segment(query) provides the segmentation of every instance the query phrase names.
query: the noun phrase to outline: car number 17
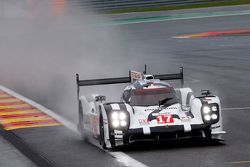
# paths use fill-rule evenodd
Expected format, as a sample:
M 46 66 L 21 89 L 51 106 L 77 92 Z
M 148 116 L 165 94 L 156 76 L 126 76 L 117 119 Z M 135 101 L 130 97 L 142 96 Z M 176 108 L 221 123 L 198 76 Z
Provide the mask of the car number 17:
M 157 119 L 158 124 L 171 123 L 175 122 L 174 121 L 172 116 L 170 115 L 159 115 L 158 114 Z

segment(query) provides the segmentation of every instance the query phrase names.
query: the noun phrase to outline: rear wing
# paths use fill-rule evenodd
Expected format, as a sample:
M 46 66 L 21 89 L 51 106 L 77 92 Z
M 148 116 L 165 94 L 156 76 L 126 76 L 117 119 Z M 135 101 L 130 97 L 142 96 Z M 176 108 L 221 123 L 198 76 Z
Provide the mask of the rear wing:
M 129 76 L 127 77 L 110 78 L 100 79 L 82 80 L 80 80 L 79 75 L 80 74 L 76 74 L 77 90 L 78 99 L 79 99 L 79 95 L 80 87 L 83 86 L 103 85 L 110 84 L 117 84 L 128 83 L 132 82 L 131 73 L 132 72 L 129 72 Z M 184 78 L 183 67 L 180 67 L 180 71 L 179 73 L 167 74 L 154 75 L 155 80 L 156 79 L 165 80 L 181 80 L 181 87 L 183 87 L 184 83 Z
M 82 80 L 80 80 L 79 75 L 80 74 L 76 74 L 76 79 L 77 85 L 78 87 L 85 86 L 102 85 L 111 84 L 115 84 L 130 83 L 131 81 L 131 74 L 130 72 L 128 77 L 126 77 L 110 78 L 100 79 Z M 184 82 L 183 67 L 180 67 L 180 72 L 178 73 L 171 74 L 167 74 L 153 75 L 155 79 L 166 80 L 181 80 L 181 86 L 183 87 Z

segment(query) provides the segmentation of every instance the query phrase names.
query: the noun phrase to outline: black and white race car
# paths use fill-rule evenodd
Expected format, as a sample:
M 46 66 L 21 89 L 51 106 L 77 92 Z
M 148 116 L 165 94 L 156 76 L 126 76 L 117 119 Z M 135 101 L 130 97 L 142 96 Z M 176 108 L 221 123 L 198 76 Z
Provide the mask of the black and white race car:
M 130 77 L 98 79 L 90 80 L 79 80 L 79 75 L 76 76 L 77 81 L 79 108 L 79 118 L 78 129 L 81 134 L 83 139 L 93 138 L 99 140 L 100 145 L 104 148 L 114 148 L 121 145 L 125 145 L 135 141 L 146 140 L 157 140 L 181 138 L 192 137 L 202 137 L 211 139 L 222 140 L 223 129 L 222 124 L 221 105 L 218 97 L 210 94 L 208 90 L 204 91 L 200 97 L 194 97 L 192 90 L 189 88 L 183 88 L 183 68 L 181 68 L 180 73 L 175 74 L 149 75 L 145 73 L 130 71 Z M 81 86 L 86 86 L 108 84 L 120 84 L 122 83 L 131 83 L 124 89 L 120 102 L 106 102 L 106 97 L 102 95 L 92 95 L 89 97 L 79 96 Z M 161 80 L 176 80 L 181 79 L 182 88 L 174 88 L 169 84 Z

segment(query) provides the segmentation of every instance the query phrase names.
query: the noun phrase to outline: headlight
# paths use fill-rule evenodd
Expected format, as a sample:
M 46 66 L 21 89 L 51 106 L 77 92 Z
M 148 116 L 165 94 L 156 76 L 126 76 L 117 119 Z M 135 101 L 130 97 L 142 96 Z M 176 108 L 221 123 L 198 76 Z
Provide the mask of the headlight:
M 206 114 L 210 113 L 211 110 L 209 106 L 204 106 L 203 109 L 203 113 Z
M 211 116 L 213 120 L 215 120 L 219 117 L 215 114 L 211 114 L 213 115 Z
M 126 118 L 126 114 L 123 112 L 122 111 L 119 115 L 119 119 L 121 120 L 125 120 Z
M 211 116 L 209 115 L 205 115 L 204 118 L 206 121 L 210 121 L 211 120 Z
M 213 112 L 217 111 L 217 106 L 213 106 L 212 109 L 212 111 L 215 111 Z
M 220 113 L 219 112 L 219 105 L 216 103 L 212 103 L 208 104 L 205 104 L 201 109 L 203 121 L 206 124 L 214 124 L 218 122 L 219 120 Z
M 128 124 L 127 123 L 126 121 L 121 121 L 121 123 L 120 123 L 122 127 L 124 127 Z
M 110 113 L 110 121 L 113 128 L 118 129 L 126 129 L 129 125 L 129 113 L 124 111 L 112 111 L 112 113 Z
M 113 120 L 114 120 L 118 119 L 118 112 L 113 112 L 111 116 Z
M 118 127 L 120 123 L 119 122 L 118 120 L 113 120 L 112 124 L 114 128 L 115 127 Z

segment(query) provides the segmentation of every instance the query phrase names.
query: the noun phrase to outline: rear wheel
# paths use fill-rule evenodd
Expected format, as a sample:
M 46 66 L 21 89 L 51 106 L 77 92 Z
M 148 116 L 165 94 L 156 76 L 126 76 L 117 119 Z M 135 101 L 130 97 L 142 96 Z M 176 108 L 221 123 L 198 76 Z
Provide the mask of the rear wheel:
M 101 146 L 102 146 L 103 149 L 106 149 L 105 139 L 104 134 L 105 136 L 104 131 L 104 127 L 103 118 L 101 114 L 100 116 L 100 120 L 99 118 L 100 122 L 99 121 L 100 134 L 99 141 Z
M 87 141 L 87 136 L 84 128 L 83 119 L 83 114 L 81 105 L 81 101 L 80 103 L 79 110 L 79 118 L 78 129 L 80 133 L 81 137 L 83 141 Z

